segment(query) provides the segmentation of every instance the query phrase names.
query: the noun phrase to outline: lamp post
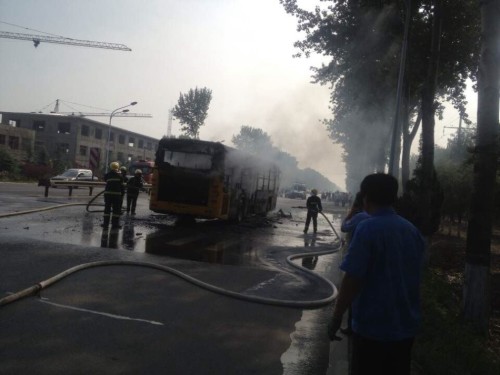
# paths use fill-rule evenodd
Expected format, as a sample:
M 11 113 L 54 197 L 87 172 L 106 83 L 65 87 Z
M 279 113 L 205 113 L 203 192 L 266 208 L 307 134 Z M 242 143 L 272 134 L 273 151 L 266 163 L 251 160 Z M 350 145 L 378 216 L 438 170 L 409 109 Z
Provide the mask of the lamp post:
M 127 105 L 122 107 L 120 107 L 112 111 L 110 115 L 108 131 L 108 135 L 106 147 L 106 170 L 105 168 L 106 173 L 108 172 L 109 168 L 109 161 L 110 143 L 111 125 L 112 119 L 114 115 L 120 112 L 125 113 L 129 111 L 128 109 L 123 109 L 125 108 L 136 105 L 138 103 L 135 101 Z

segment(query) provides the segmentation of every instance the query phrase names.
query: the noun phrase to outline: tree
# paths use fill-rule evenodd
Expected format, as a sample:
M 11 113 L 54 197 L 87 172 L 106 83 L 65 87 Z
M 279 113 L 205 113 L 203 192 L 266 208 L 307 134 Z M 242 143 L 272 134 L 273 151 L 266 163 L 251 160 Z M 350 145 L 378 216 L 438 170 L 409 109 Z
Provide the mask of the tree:
M 260 128 L 255 128 L 248 126 L 242 126 L 239 134 L 232 136 L 232 142 L 238 149 L 243 150 L 249 152 L 253 154 L 257 154 L 261 151 L 267 151 L 272 149 L 272 142 L 270 136 Z
M 212 91 L 206 87 L 199 89 L 197 87 L 193 90 L 191 88 L 187 94 L 180 93 L 180 95 L 177 103 L 172 110 L 173 117 L 179 120 L 181 124 L 181 129 L 185 135 L 191 138 L 198 139 L 199 137 L 199 129 L 204 123 L 207 116 L 209 107 L 212 97 Z
M 15 172 L 17 168 L 17 164 L 15 159 L 8 152 L 3 149 L 0 149 L 0 172 L 6 172 L 10 173 Z
M 473 189 L 467 235 L 463 298 L 463 313 L 465 320 L 471 322 L 484 333 L 488 332 L 490 308 L 490 276 L 492 220 L 494 205 L 495 183 L 498 153 L 499 102 L 500 78 L 500 0 L 480 1 L 482 33 L 481 42 L 481 54 L 478 78 L 478 117 L 476 139 Z
M 294 44 L 299 50 L 298 56 L 316 53 L 328 57 L 328 63 L 313 69 L 315 82 L 332 86 L 331 100 L 333 119 L 325 122 L 333 140 L 343 145 L 347 171 L 347 187 L 357 188 L 360 175 L 384 169 L 387 162 L 387 147 L 393 121 L 400 47 L 403 35 L 404 1 L 398 0 L 373 1 L 329 0 L 320 2 L 331 4 L 308 11 L 299 7 L 296 0 L 280 0 L 286 11 L 297 18 L 299 31 L 305 32 L 304 39 Z M 407 63 L 408 67 L 404 85 L 405 99 L 403 114 L 403 144 L 404 168 L 408 167 L 408 156 L 412 141 L 420 123 L 418 113 L 425 124 L 425 136 L 422 148 L 426 156 L 422 162 L 425 173 L 430 173 L 429 162 L 432 158 L 431 149 L 434 145 L 431 135 L 434 131 L 432 119 L 439 108 L 436 97 L 447 99 L 457 107 L 463 106 L 465 83 L 468 77 L 474 77 L 477 65 L 478 25 L 474 1 L 430 0 L 413 0 L 411 11 L 412 19 L 410 33 Z M 407 168 L 404 172 L 405 179 L 410 178 Z M 443 11 L 439 11 L 441 2 Z

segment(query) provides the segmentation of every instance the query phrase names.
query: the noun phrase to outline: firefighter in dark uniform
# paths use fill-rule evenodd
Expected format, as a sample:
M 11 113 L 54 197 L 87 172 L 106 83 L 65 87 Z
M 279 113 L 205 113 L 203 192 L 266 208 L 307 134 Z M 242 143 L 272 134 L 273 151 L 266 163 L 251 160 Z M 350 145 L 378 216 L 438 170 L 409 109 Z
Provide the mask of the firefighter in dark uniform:
M 322 211 L 321 199 L 317 196 L 318 192 L 316 189 L 312 189 L 311 192 L 312 195 L 308 198 L 306 202 L 307 210 L 307 216 L 304 230 L 303 232 L 307 234 L 311 219 L 313 220 L 313 225 L 314 233 L 317 233 L 317 219 L 318 213 Z
M 135 172 L 134 177 L 130 178 L 127 183 L 127 214 L 131 212 L 132 215 L 135 215 L 136 205 L 140 189 L 144 188 L 143 187 L 144 181 L 142 177 L 142 170 L 138 168 Z
M 119 222 L 121 213 L 122 191 L 123 179 L 119 171 L 119 162 L 112 162 L 110 165 L 110 171 L 105 175 L 104 179 L 106 183 L 104 195 L 105 204 L 103 228 L 108 229 L 111 218 L 111 224 L 113 229 L 120 229 Z

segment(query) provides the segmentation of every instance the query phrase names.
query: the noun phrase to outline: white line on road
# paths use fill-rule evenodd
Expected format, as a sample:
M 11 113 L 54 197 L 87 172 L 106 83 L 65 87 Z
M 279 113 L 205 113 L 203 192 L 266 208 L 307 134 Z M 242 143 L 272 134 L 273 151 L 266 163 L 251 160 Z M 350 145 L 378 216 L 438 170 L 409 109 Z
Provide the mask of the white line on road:
M 86 312 L 90 313 L 104 316 L 116 319 L 125 320 L 137 321 L 151 324 L 156 325 L 165 325 L 160 322 L 142 319 L 134 318 L 102 312 L 81 308 L 76 307 L 67 305 L 64 305 L 48 301 L 49 300 L 45 298 L 38 299 L 40 302 L 59 307 L 79 311 Z

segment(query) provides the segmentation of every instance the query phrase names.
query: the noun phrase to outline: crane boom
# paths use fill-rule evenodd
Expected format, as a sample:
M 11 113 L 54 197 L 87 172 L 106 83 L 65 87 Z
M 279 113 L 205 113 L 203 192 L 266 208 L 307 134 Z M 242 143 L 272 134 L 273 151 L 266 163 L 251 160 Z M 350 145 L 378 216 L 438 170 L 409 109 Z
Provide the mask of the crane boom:
M 112 114 L 110 113 L 104 113 L 106 112 L 98 113 L 76 112 L 51 112 L 54 114 L 58 114 L 74 116 L 83 117 L 108 117 Z M 152 114 L 135 113 L 125 112 L 118 112 L 113 115 L 113 117 L 133 117 L 152 118 Z
M 22 40 L 33 41 L 35 48 L 42 42 L 58 44 L 62 44 L 86 47 L 108 49 L 126 51 L 131 51 L 131 49 L 125 45 L 121 44 L 102 42 L 75 39 L 62 37 L 39 35 L 34 34 L 16 33 L 0 31 L 0 38 L 17 39 Z

